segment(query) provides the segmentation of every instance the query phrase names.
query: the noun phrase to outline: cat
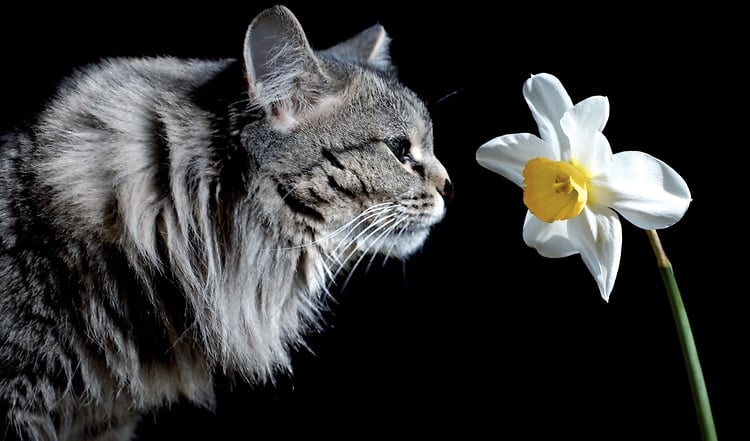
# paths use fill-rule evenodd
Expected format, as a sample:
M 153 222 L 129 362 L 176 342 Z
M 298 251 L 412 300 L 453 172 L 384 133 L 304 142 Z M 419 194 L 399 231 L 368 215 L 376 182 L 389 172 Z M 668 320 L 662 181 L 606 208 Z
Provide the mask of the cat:
M 142 415 L 183 398 L 197 405 L 212 406 L 214 375 L 217 369 L 249 382 L 263 382 L 291 369 L 290 353 L 304 344 L 305 334 L 321 328 L 332 284 L 370 255 L 404 260 L 422 247 L 432 228 L 443 219 L 454 189 L 446 169 L 434 155 L 431 117 L 422 100 L 399 81 L 389 55 L 390 37 L 379 23 L 328 49 L 313 50 L 297 17 L 283 5 L 261 11 L 248 25 L 241 58 L 208 60 L 155 57 L 106 59 L 74 71 L 29 126 L 3 133 L 0 144 L 0 440 L 130 440 Z

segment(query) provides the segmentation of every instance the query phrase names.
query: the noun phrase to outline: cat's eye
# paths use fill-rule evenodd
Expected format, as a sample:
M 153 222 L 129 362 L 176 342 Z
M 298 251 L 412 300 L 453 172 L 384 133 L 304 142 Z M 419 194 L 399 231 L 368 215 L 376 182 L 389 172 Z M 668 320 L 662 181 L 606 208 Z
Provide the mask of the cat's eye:
M 389 148 L 399 161 L 404 162 L 414 162 L 414 161 L 410 154 L 411 142 L 408 137 L 393 137 L 391 138 L 387 138 L 383 141 Z

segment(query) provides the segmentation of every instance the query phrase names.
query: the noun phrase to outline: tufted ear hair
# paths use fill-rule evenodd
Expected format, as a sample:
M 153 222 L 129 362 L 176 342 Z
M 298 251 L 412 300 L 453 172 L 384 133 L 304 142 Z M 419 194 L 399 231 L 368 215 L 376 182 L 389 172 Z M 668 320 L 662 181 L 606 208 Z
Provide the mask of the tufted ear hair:
M 383 71 L 391 71 L 393 68 L 389 52 L 390 38 L 387 34 L 383 26 L 379 24 L 375 24 L 352 37 L 325 50 L 319 53 L 323 56 L 330 56 L 344 62 L 351 61 L 362 63 Z
M 293 129 L 313 111 L 321 96 L 326 82 L 326 77 L 315 55 L 299 22 L 290 10 L 283 6 L 275 6 L 261 12 L 250 24 L 246 33 L 244 47 L 244 59 L 247 76 L 249 96 L 254 105 L 264 110 L 271 126 L 276 130 L 288 131 Z

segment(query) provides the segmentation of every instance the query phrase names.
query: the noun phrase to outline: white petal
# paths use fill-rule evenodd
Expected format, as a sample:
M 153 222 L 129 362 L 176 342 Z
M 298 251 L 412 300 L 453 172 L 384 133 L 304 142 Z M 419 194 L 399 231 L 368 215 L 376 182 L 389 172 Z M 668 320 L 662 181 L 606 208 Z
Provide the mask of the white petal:
M 569 227 L 569 237 L 574 246 L 580 253 L 585 264 L 595 279 L 603 299 L 608 302 L 619 268 L 622 244 L 622 228 L 617 213 L 605 207 L 586 207 L 580 215 L 568 221 Z
M 537 250 L 542 257 L 555 258 L 560 258 L 579 253 L 571 241 L 568 235 L 568 221 L 558 221 L 551 223 L 544 222 L 529 212 L 527 212 L 523 228 L 523 239 L 528 246 Z
M 569 148 L 568 142 L 560 127 L 560 121 L 566 111 L 573 106 L 572 101 L 560 81 L 553 75 L 542 73 L 530 77 L 524 84 L 523 93 L 525 99 L 538 126 L 541 138 L 547 141 L 554 147 L 566 152 Z
M 613 166 L 608 173 L 591 180 L 594 191 L 592 196 L 596 204 L 606 205 L 614 209 L 630 222 L 642 229 L 661 229 L 672 225 L 683 217 L 692 199 L 688 186 L 682 177 L 668 165 L 655 157 L 639 151 L 628 151 L 615 154 Z
M 596 175 L 605 171 L 612 165 L 612 152 L 609 142 L 602 132 L 606 124 L 609 114 L 609 102 L 607 98 L 602 96 L 592 96 L 578 103 L 564 114 L 560 122 L 561 128 L 570 142 L 571 157 L 563 157 L 562 159 L 568 161 L 572 160 L 582 165 L 590 175 Z
M 556 153 L 550 144 L 532 134 L 523 133 L 517 134 L 504 135 L 493 139 L 479 147 L 476 153 L 476 159 L 479 164 L 507 178 L 519 186 L 523 186 L 523 177 L 522 173 L 529 160 L 538 157 L 544 157 L 557 160 Z

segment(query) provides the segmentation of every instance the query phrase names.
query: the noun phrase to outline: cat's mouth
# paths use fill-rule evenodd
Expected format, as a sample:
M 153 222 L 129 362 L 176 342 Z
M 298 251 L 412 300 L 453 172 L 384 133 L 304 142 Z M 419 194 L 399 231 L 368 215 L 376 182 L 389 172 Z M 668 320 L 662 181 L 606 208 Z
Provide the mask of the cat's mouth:
M 370 207 L 338 229 L 330 236 L 336 244 L 334 250 L 338 253 L 342 250 L 347 250 L 352 256 L 366 254 L 397 258 L 405 258 L 417 251 L 424 243 L 434 225 L 441 221 L 444 216 L 444 207 L 436 207 L 440 209 L 429 213 L 410 213 L 397 204 L 393 203 L 383 203 Z
M 418 229 L 411 229 L 400 231 L 395 234 L 388 235 L 378 244 L 374 244 L 367 252 L 374 254 L 380 254 L 387 257 L 404 258 L 409 256 L 422 247 L 428 237 L 430 229 L 429 227 L 422 227 Z

